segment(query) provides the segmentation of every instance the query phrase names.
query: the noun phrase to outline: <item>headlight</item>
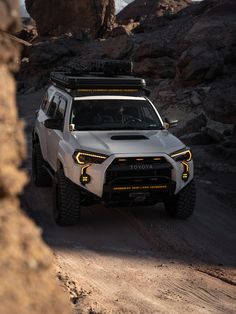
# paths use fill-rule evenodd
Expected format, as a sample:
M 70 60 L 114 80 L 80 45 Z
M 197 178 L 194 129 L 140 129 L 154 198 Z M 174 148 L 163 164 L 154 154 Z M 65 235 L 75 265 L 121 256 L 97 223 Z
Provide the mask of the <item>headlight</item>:
M 108 157 L 108 156 L 102 154 L 92 153 L 94 152 L 80 151 L 75 151 L 74 155 L 73 153 L 73 157 L 75 161 L 75 162 L 81 165 L 90 164 L 88 163 L 96 164 L 100 164 L 104 162 Z
M 183 162 L 186 161 L 188 162 L 192 160 L 192 153 L 190 149 L 186 149 L 184 150 L 175 152 L 170 155 L 175 161 Z

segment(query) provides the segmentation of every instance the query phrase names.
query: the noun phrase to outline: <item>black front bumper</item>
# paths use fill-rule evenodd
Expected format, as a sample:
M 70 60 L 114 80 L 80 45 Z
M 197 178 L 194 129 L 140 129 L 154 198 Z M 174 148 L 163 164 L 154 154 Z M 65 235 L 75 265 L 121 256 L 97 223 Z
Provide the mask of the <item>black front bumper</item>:
M 175 182 L 171 180 L 171 174 L 172 166 L 164 158 L 160 158 L 158 161 L 153 158 L 142 158 L 142 160 L 136 158 L 136 160 L 140 160 L 140 163 L 134 165 L 135 158 L 126 158 L 124 162 L 119 162 L 119 159 L 116 159 L 107 170 L 106 175 L 106 179 L 104 189 L 103 199 L 108 206 L 134 206 L 153 205 L 174 194 L 176 186 Z

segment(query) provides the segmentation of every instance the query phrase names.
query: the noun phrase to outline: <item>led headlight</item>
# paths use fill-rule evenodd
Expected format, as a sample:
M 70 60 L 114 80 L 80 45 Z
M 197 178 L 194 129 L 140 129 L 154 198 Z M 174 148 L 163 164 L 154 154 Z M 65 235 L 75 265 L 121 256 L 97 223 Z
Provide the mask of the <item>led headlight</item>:
M 75 151 L 74 155 L 73 153 L 73 157 L 75 161 L 75 162 L 81 165 L 90 164 L 88 163 L 95 164 L 100 164 L 104 162 L 108 157 L 107 155 L 99 154 L 91 152 L 83 151 Z
M 182 162 L 188 162 L 192 160 L 192 153 L 190 149 L 186 149 L 184 150 L 175 152 L 170 155 L 175 161 Z

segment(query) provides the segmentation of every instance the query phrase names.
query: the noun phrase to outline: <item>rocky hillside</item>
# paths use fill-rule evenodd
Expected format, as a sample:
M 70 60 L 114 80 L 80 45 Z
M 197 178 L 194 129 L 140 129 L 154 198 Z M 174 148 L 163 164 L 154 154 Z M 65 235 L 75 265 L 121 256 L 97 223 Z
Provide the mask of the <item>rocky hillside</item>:
M 19 47 L 8 36 L 5 32 L 14 33 L 18 25 L 17 12 L 18 8 L 17 1 L 10 0 L 6 0 L 0 3 L 0 118 L 0 145 L 1 149 L 0 160 L 0 244 L 1 248 L 0 261 L 0 276 L 1 280 L 0 291 L 0 313 L 8 314 L 17 313 L 25 314 L 42 313 L 70 313 L 70 309 L 65 300 L 62 290 L 56 282 L 56 277 L 52 264 L 52 256 L 48 248 L 44 245 L 40 235 L 40 231 L 26 216 L 20 209 L 18 197 L 27 181 L 26 174 L 20 169 L 22 161 L 26 154 L 26 150 L 23 132 L 23 123 L 19 120 L 15 100 L 15 82 L 13 77 L 13 73 L 18 70 Z
M 138 21 L 130 20 L 115 24 L 112 31 L 107 32 L 103 40 L 86 40 L 80 36 L 69 36 L 61 32 L 59 37 L 39 37 L 32 46 L 24 50 L 21 75 L 19 77 L 19 89 L 23 92 L 40 88 L 47 84 L 50 71 L 54 69 L 76 69 L 80 64 L 96 58 L 101 59 L 114 59 L 133 60 L 135 74 L 146 77 L 152 92 L 152 98 L 163 116 L 173 116 L 180 119 L 180 125 L 174 132 L 183 138 L 186 144 L 198 143 L 203 144 L 218 143 L 227 154 L 232 155 L 233 146 L 232 137 L 233 129 L 236 122 L 236 108 L 234 100 L 236 95 L 235 83 L 236 73 L 235 60 L 236 38 L 236 4 L 234 0 L 205 0 L 199 3 L 190 3 L 186 0 L 179 1 L 167 0 L 146 2 L 153 6 L 151 11 L 143 17 L 144 10 L 139 5 L 143 3 L 136 0 L 121 12 L 118 17 L 124 16 L 129 8 L 133 8 L 143 16 Z M 170 11 L 159 11 L 161 5 L 166 8 L 174 8 Z
M 236 42 L 236 3 L 231 0 L 224 1 L 218 0 L 206 0 L 201 3 L 193 4 L 173 17 L 147 18 L 140 26 L 136 37 L 141 43 L 134 52 L 135 67 L 137 74 L 152 77 L 156 92 L 157 101 L 167 107 L 171 102 L 178 110 L 182 108 L 194 112 L 204 112 L 205 118 L 223 123 L 236 124 L 236 107 L 233 100 L 236 92 L 234 83 L 236 72 L 235 56 Z M 206 121 L 201 127 L 207 127 Z M 192 131 L 199 131 L 199 126 Z M 218 127 L 214 125 L 213 129 Z M 183 129 L 183 133 L 187 130 Z M 212 130 L 211 134 L 216 130 Z

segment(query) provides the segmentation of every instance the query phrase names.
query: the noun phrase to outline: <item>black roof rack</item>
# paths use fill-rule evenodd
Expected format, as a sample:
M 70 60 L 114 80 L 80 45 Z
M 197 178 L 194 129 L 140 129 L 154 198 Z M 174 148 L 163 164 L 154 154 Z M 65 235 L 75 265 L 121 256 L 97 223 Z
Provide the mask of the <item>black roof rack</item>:
M 69 91 L 80 95 L 83 94 L 97 94 L 102 95 L 113 94 L 140 94 L 140 92 L 145 92 L 147 95 L 146 83 L 144 79 L 131 76 L 133 66 L 132 62 L 108 61 L 108 62 L 95 61 L 89 64 L 91 66 L 82 68 L 80 71 L 74 72 L 51 72 L 51 80 L 54 84 L 60 88 L 69 90 Z

